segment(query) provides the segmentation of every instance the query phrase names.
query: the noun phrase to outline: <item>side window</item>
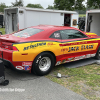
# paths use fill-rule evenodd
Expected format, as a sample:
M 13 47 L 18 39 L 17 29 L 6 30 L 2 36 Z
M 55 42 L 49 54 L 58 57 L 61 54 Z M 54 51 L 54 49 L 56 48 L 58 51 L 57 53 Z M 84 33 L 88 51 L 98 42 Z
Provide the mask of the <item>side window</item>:
M 75 30 L 60 30 L 61 35 L 62 39 L 72 39 L 79 38 L 83 38 L 87 37 L 87 36 L 79 31 Z
M 61 39 L 60 31 L 57 31 L 53 33 L 49 38 Z

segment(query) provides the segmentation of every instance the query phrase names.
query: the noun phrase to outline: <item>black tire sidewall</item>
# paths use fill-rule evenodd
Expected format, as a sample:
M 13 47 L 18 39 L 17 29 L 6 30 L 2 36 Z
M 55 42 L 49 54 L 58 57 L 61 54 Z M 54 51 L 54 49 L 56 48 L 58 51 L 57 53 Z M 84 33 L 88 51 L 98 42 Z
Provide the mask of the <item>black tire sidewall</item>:
M 100 60 L 99 52 L 100 48 L 100 47 L 99 45 L 95 58 L 99 60 Z
M 42 52 L 44 53 L 39 54 L 35 59 L 33 63 L 32 70 L 36 75 L 42 76 L 47 74 L 51 71 L 55 64 L 55 60 L 52 54 L 46 52 Z M 39 68 L 39 61 L 44 57 L 49 57 L 51 61 L 51 65 L 49 69 L 46 71 L 41 71 Z

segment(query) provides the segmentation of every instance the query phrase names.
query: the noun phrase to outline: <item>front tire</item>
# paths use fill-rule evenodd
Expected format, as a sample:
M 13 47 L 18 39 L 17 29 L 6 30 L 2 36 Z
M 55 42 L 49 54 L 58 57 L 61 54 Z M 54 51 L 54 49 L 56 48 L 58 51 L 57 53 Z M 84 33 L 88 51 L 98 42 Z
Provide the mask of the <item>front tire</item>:
M 99 60 L 100 60 L 100 45 L 99 47 L 96 54 L 95 58 Z
M 47 74 L 50 73 L 50 72 L 54 66 L 55 64 L 55 60 L 53 55 L 47 52 L 42 52 L 44 53 L 39 54 L 35 59 L 33 63 L 32 70 L 32 72 L 36 74 L 37 75 L 42 76 Z

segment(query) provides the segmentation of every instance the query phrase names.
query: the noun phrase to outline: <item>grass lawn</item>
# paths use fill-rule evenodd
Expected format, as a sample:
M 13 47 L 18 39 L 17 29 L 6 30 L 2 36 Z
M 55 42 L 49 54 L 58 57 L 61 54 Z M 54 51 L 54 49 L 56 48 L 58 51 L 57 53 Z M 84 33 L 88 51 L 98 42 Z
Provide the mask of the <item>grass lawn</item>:
M 100 65 L 95 64 L 89 65 L 77 68 L 69 68 L 71 69 L 63 67 L 63 65 L 57 66 L 55 66 L 53 70 L 50 74 L 46 76 L 48 78 L 54 82 L 55 82 L 75 92 L 79 94 L 84 96 L 85 97 L 90 100 L 100 100 Z M 57 78 L 56 75 L 57 77 L 57 73 L 61 73 L 62 74 L 62 78 Z
M 86 18 L 86 14 L 79 14 L 79 17 L 84 17 L 85 16 Z
M 0 28 L 0 30 L 4 35 L 5 33 L 5 28 Z

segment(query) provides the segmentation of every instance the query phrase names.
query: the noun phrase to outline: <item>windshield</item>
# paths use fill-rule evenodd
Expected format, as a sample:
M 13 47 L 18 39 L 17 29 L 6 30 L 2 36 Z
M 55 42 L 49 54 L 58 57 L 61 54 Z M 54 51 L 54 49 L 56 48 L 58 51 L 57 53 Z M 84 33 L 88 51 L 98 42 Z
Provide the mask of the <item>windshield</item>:
M 21 31 L 14 33 L 13 35 L 17 37 L 21 37 L 26 38 L 38 33 L 44 30 L 40 29 L 30 28 L 26 28 L 28 29 L 25 29 Z

